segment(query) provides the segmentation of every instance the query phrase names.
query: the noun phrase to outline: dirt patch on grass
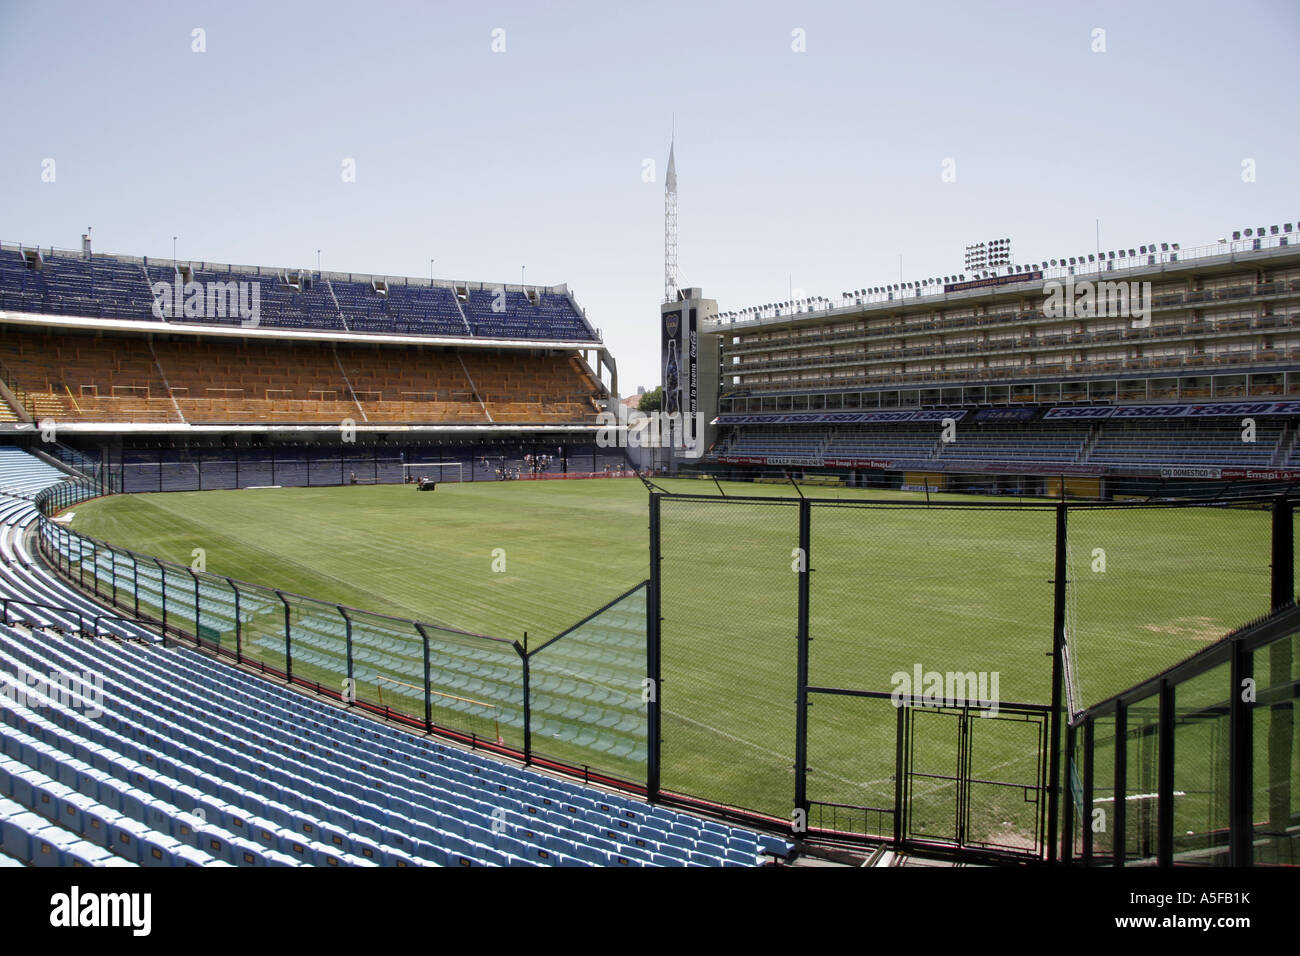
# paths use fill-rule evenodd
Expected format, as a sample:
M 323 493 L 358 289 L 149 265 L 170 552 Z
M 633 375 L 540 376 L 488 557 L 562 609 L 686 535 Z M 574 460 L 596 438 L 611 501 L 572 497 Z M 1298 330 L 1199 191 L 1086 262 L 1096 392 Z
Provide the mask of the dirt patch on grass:
M 1205 643 L 1216 641 L 1228 632 L 1228 627 L 1216 619 L 1205 617 L 1189 617 L 1176 619 L 1168 624 L 1143 624 L 1143 629 L 1149 632 L 1190 638 Z

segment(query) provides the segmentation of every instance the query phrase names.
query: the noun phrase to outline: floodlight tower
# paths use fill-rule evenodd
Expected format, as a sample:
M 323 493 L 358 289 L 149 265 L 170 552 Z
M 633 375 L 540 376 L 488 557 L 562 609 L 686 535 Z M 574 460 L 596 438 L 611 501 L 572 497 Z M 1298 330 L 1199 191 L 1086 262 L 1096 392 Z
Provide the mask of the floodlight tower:
M 675 302 L 677 291 L 677 231 L 678 221 L 677 198 L 677 184 L 673 143 L 671 139 L 665 182 L 665 205 L 664 298 L 664 302 Z

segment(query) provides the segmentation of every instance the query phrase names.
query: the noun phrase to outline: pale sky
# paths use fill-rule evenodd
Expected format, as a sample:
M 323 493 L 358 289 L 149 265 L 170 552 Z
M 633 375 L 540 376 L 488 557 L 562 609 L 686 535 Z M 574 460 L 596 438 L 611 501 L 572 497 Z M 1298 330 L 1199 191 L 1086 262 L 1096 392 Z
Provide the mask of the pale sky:
M 656 319 L 663 289 L 663 171 L 674 120 L 680 200 L 680 283 L 701 287 L 725 311 L 787 298 L 790 286 L 836 299 L 845 290 L 895 281 L 924 278 L 961 271 L 965 244 L 1009 235 L 1016 263 L 1093 252 L 1098 217 L 1103 249 L 1169 240 L 1190 248 L 1239 228 L 1300 220 L 1300 123 L 1293 58 L 1300 39 L 1300 3 L 1280 2 L 1004 3 L 339 3 L 18 3 L 0 0 L 0 78 L 8 95 L 0 144 L 0 240 L 74 248 L 89 224 L 97 251 L 170 257 L 173 234 L 182 258 L 305 267 L 333 270 L 429 276 L 492 282 L 567 282 L 616 357 L 624 394 L 658 383 Z M 55 182 L 42 182 L 45 159 L 54 159 Z M 340 175 L 348 159 L 355 161 L 355 183 Z

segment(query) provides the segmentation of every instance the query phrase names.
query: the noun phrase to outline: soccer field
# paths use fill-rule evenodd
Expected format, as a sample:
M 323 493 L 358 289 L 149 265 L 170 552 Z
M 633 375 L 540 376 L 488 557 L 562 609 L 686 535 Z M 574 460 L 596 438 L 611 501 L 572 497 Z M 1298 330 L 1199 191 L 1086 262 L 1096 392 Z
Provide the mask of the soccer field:
M 80 504 L 72 525 L 78 531 L 116 545 L 190 566 L 201 548 L 208 571 L 333 602 L 512 639 L 549 637 L 649 575 L 647 492 L 637 479 L 444 483 L 434 492 L 419 493 L 408 484 L 120 495 Z M 729 494 L 798 497 L 790 486 L 723 483 Z M 713 482 L 661 479 L 661 487 L 676 493 L 717 493 Z M 816 489 L 818 496 L 863 499 L 866 492 L 841 489 Z M 913 493 L 875 492 L 871 496 L 915 501 Z
M 649 576 L 647 492 L 638 480 L 625 480 L 446 483 L 430 494 L 404 485 L 269 489 L 113 496 L 78 505 L 72 527 L 92 537 L 189 566 L 200 552 L 209 572 L 373 611 L 538 645 Z M 893 507 L 817 509 L 813 518 L 810 679 L 813 684 L 890 692 L 892 675 L 922 670 L 995 673 L 1001 701 L 1043 705 L 1050 700 L 1054 550 L 1054 511 L 949 507 L 976 500 L 905 493 L 816 487 L 805 493 L 842 502 L 885 501 Z M 798 538 L 794 507 L 670 500 L 662 510 L 664 786 L 788 818 L 793 750 L 797 578 L 790 563 Z M 1268 609 L 1268 514 L 1238 509 L 1081 510 L 1070 511 L 1067 619 L 1081 704 L 1096 702 L 1187 656 Z M 892 708 L 819 697 L 810 712 L 810 796 L 828 802 L 880 806 L 891 797 L 894 751 Z M 1025 735 L 988 732 L 979 754 L 981 773 L 1010 773 L 1033 758 Z M 727 494 L 798 497 L 789 486 L 723 483 Z M 676 493 L 717 493 L 712 481 L 664 481 Z M 934 815 L 950 813 L 943 783 L 935 783 Z M 1004 823 L 1018 828 L 1012 799 Z M 938 747 L 917 759 L 944 760 Z

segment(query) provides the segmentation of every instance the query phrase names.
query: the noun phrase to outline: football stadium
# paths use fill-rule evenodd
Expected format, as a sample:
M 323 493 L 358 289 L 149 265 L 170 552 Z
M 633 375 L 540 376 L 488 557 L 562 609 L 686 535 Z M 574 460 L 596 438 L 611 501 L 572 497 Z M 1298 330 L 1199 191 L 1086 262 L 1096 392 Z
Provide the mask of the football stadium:
M 242 264 L 185 255 L 154 256 L 144 241 L 106 252 L 89 228 L 73 243 L 60 228 L 0 242 L 0 859 L 6 867 L 511 867 L 994 868 L 1030 872 L 1170 868 L 1290 869 L 1300 863 L 1300 609 L 1296 605 L 1300 486 L 1300 221 L 1257 217 L 1174 242 L 1157 216 L 1121 246 L 1095 241 L 1044 256 L 1035 239 L 970 237 L 959 269 L 887 280 L 826 296 L 799 291 L 759 304 L 682 280 L 678 264 L 678 138 L 666 138 L 664 177 L 652 180 L 663 233 L 663 288 L 633 320 L 653 333 L 625 348 L 620 317 L 586 309 L 577 281 L 533 283 L 498 270 L 476 280 L 412 275 L 408 259 L 374 244 L 390 272 L 281 265 L 249 236 Z M 655 370 L 651 390 L 627 385 L 637 362 Z
M 13 692 L 5 696 L 6 854 L 24 863 L 70 865 L 718 865 L 796 861 L 803 852 L 1077 864 L 1294 864 L 1300 762 L 1289 708 L 1296 684 L 1292 489 L 1300 478 L 1300 251 L 1290 222 L 1193 249 L 1143 244 L 1100 259 L 1003 265 L 977 279 L 960 274 L 909 289 L 855 290 L 837 303 L 786 302 L 726 315 L 691 287 L 662 304 L 668 418 L 611 425 L 617 366 L 568 290 L 191 263 L 6 244 L 0 248 L 5 510 L 4 649 Z M 257 288 L 262 311 L 217 308 L 242 285 Z M 1055 287 L 1105 290 L 1106 297 L 1054 305 Z M 1229 690 L 1249 674 L 1259 695 L 1247 711 Z M 1132 288 L 1150 290 L 1135 317 L 1114 296 Z M 664 442 L 661 421 L 690 439 Z

